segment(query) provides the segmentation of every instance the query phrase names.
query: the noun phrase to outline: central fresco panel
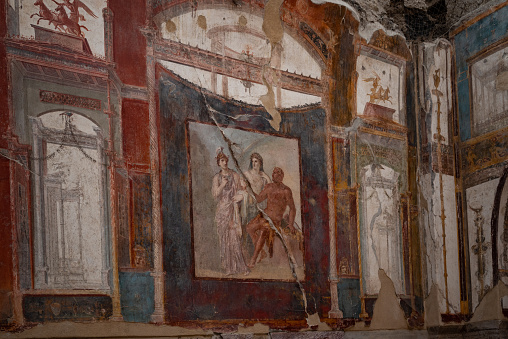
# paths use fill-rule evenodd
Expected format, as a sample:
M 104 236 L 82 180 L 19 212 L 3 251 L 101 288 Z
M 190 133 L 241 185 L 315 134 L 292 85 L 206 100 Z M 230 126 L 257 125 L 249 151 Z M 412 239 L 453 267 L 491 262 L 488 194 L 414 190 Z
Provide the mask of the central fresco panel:
M 260 279 L 289 280 L 295 279 L 288 263 L 293 259 L 299 279 L 304 277 L 302 224 L 301 219 L 299 141 L 294 138 L 285 138 L 243 129 L 229 128 L 218 129 L 215 125 L 199 123 L 192 121 L 188 123 L 187 137 L 190 156 L 192 217 L 195 276 L 205 278 Z M 284 244 L 272 229 L 267 233 L 265 241 L 258 239 L 269 224 L 257 226 L 257 222 L 264 211 L 276 210 L 272 216 L 281 217 L 280 221 L 273 220 L 285 243 L 288 253 L 284 250 Z M 276 191 L 277 196 L 272 198 L 271 193 L 276 186 L 272 179 L 272 173 L 278 169 L 283 170 L 282 190 Z M 224 137 L 235 142 L 237 167 L 229 150 Z M 259 243 L 260 250 L 256 256 L 253 267 L 249 262 L 254 258 L 256 239 Z M 289 224 L 290 217 L 294 220 L 291 228 Z M 227 162 L 221 166 L 220 159 Z M 287 192 L 286 197 L 280 192 Z

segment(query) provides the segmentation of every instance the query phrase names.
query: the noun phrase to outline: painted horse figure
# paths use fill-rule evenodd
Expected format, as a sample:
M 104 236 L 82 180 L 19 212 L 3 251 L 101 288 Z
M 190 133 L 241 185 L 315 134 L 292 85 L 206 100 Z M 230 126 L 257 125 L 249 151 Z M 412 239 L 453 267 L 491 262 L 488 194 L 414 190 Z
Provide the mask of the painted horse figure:
M 67 13 L 63 4 L 59 4 L 56 8 L 55 10 L 57 14 L 57 21 L 64 25 L 66 29 L 67 33 L 73 34 L 79 36 L 84 37 L 84 35 L 80 28 L 82 28 L 88 31 L 88 30 L 85 26 L 81 25 L 79 25 L 79 21 L 75 21 L 70 18 L 67 14 Z
M 34 4 L 35 6 L 39 6 L 39 12 L 33 14 L 29 17 L 31 18 L 35 16 L 39 16 L 39 18 L 37 22 L 38 25 L 41 20 L 47 20 L 49 24 L 54 24 L 55 28 L 60 30 L 63 31 L 62 27 L 62 23 L 59 22 L 56 13 L 55 13 L 48 8 L 45 4 L 43 0 L 36 0 Z
M 84 20 L 84 16 L 79 14 L 79 9 L 82 8 L 90 15 L 94 18 L 98 18 L 86 5 L 79 1 L 70 2 L 70 0 L 66 0 L 62 3 L 52 0 L 57 6 L 54 11 L 50 10 L 46 5 L 43 0 L 36 0 L 34 4 L 35 6 L 39 6 L 39 12 L 31 15 L 30 17 L 39 16 L 37 23 L 38 25 L 41 20 L 47 20 L 49 24 L 53 24 L 55 28 L 63 32 L 79 36 L 84 37 L 82 29 L 89 31 L 85 26 L 79 24 L 79 20 Z M 66 10 L 66 6 L 70 11 L 70 18 Z

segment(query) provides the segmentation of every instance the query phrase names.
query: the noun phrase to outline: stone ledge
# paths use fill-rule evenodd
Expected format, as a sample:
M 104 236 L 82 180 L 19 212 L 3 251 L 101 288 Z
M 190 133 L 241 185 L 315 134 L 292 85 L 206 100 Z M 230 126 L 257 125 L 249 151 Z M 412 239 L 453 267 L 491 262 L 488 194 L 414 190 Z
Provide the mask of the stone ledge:
M 450 338 L 463 338 L 474 339 L 487 338 L 491 339 L 498 338 L 508 338 L 508 321 L 504 320 L 488 320 L 490 321 L 485 321 L 469 323 L 458 325 L 442 326 L 432 327 L 428 329 L 429 338 L 449 339 Z

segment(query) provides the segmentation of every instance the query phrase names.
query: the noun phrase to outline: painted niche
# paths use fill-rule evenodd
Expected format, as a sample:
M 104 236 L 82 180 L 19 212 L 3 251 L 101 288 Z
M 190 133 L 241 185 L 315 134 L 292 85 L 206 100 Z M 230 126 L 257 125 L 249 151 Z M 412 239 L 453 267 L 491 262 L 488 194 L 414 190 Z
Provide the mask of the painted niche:
M 383 269 L 393 282 L 397 294 L 404 294 L 402 247 L 402 233 L 399 214 L 399 196 L 398 189 L 399 173 L 384 165 L 374 164 L 362 168 L 361 179 L 362 191 L 361 189 L 362 222 L 361 234 L 362 268 L 365 290 L 366 295 L 375 295 L 379 292 L 381 285 L 378 275 L 379 269 Z
M 405 67 L 403 63 L 397 60 L 392 62 L 376 57 L 369 52 L 370 48 L 363 46 L 361 52 L 357 59 L 357 71 L 358 75 L 357 88 L 357 115 L 369 117 L 373 117 L 387 121 L 395 122 L 403 125 L 405 124 L 404 107 L 404 79 Z
M 508 126 L 508 46 L 474 62 L 470 68 L 471 74 L 470 78 L 472 91 L 472 136 L 478 136 Z
M 495 179 L 467 189 L 466 191 L 467 205 L 467 220 L 468 228 L 470 269 L 471 275 L 472 301 L 473 310 L 476 308 L 485 295 L 493 286 L 493 268 L 492 253 L 491 220 L 492 213 L 495 197 L 497 187 L 499 183 L 499 179 Z
M 34 248 L 35 289 L 109 289 L 109 250 L 108 235 L 105 211 L 107 210 L 105 186 L 106 180 L 103 139 L 101 131 L 96 124 L 81 115 L 69 112 L 56 111 L 31 119 L 33 140 L 35 181 L 34 185 L 35 199 Z

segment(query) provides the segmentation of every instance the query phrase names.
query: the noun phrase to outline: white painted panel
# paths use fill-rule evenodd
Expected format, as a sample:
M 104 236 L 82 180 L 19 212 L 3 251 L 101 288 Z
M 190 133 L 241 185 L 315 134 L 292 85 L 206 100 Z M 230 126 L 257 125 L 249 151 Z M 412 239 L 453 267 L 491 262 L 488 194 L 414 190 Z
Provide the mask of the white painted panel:
M 93 54 L 104 57 L 105 56 L 104 47 L 104 24 L 102 12 L 102 9 L 106 7 L 106 0 L 84 0 L 82 1 L 98 18 L 91 17 L 85 10 L 82 9 L 78 12 L 85 17 L 86 21 L 80 21 L 80 25 L 85 26 L 88 30 L 82 28 L 82 31 L 89 44 Z M 37 24 L 39 16 L 29 17 L 35 13 L 39 13 L 39 6 L 34 5 L 35 0 L 33 1 L 20 1 L 20 35 L 26 37 L 34 37 L 34 30 L 31 26 L 31 24 L 35 24 L 44 28 L 55 30 L 55 26 L 52 24 L 50 25 L 47 20 L 42 20 Z M 44 0 L 45 5 L 53 12 L 57 6 L 53 1 Z
M 493 271 L 492 256 L 491 219 L 494 200 L 499 179 L 494 179 L 466 190 L 469 249 L 473 310 L 476 308 L 488 289 L 492 288 Z M 483 250 L 479 245 L 484 244 Z M 481 237 L 484 237 L 483 243 Z
M 362 54 L 357 57 L 357 70 L 358 74 L 357 89 L 357 114 L 362 116 L 366 103 L 370 101 L 370 96 L 375 83 L 377 84 L 376 91 L 380 89 L 389 90 L 389 97 L 385 100 L 375 100 L 375 104 L 396 110 L 393 116 L 393 121 L 400 123 L 401 99 L 400 94 L 401 80 L 401 71 L 397 66 Z

